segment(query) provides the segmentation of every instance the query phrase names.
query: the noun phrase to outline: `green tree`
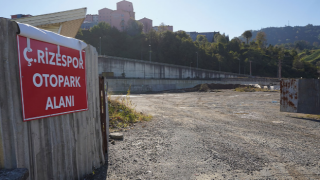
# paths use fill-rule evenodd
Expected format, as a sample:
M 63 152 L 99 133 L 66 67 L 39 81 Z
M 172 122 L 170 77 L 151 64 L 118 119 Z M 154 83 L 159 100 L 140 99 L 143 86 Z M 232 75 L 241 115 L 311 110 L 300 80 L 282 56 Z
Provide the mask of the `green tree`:
M 127 34 L 129 34 L 131 36 L 135 36 L 141 34 L 143 29 L 143 25 L 142 23 L 131 18 L 130 18 L 127 23 L 126 30 Z
M 265 32 L 261 32 L 261 31 L 257 33 L 256 38 L 255 38 L 260 49 L 261 48 L 265 47 L 267 41 L 266 34 Z
M 229 43 L 229 49 L 232 51 L 239 52 L 241 47 L 241 40 L 238 38 L 233 38 Z
M 207 42 L 207 39 L 205 35 L 197 35 L 196 40 L 196 41 L 201 42 Z
M 296 57 L 295 55 L 293 62 L 292 67 L 293 65 L 293 68 L 300 70 L 304 68 L 304 64 L 297 55 Z
M 160 35 L 167 31 L 168 31 L 168 29 L 167 25 L 166 25 L 162 22 L 158 27 L 158 32 Z
M 204 35 L 197 35 L 196 40 L 196 42 L 198 42 L 200 46 L 201 47 L 202 47 L 208 42 L 206 36 Z
M 216 40 L 217 38 L 216 42 L 218 43 L 227 44 L 228 42 L 228 40 L 225 35 L 220 35 L 220 34 L 216 36 Z
M 233 38 L 230 42 L 228 37 L 224 34 L 215 34 L 213 43 L 208 43 L 206 36 L 198 36 L 196 41 L 192 41 L 191 37 L 182 31 L 176 32 L 167 31 L 167 27 L 163 24 L 159 32 L 152 30 L 148 34 L 141 33 L 142 29 L 137 21 L 131 20 L 127 24 L 125 31 L 120 31 L 116 28 L 104 23 L 100 23 L 89 30 L 80 30 L 76 37 L 96 47 L 98 52 L 100 52 L 100 41 L 101 43 L 101 54 L 120 57 L 145 60 L 149 61 L 150 49 L 153 62 L 161 62 L 186 66 L 196 66 L 197 60 L 197 51 L 199 56 L 199 68 L 201 68 L 238 73 L 239 69 L 239 63 L 238 58 L 241 59 L 241 71 L 247 74 L 249 73 L 249 61 L 252 61 L 252 70 L 253 74 L 259 76 L 276 77 L 279 57 L 282 61 L 282 73 L 283 77 L 303 77 L 318 78 L 317 69 L 319 65 L 315 64 L 317 61 L 311 63 L 301 60 L 300 56 L 314 53 L 314 46 L 310 46 L 308 42 L 304 41 L 298 41 L 294 44 L 288 43 L 274 46 L 270 45 L 266 48 L 260 48 L 265 46 L 266 37 L 255 34 L 255 41 L 249 42 L 249 36 L 247 40 L 247 45 L 238 38 Z M 303 34 L 304 30 L 294 29 L 293 33 L 299 32 L 299 36 Z M 268 42 L 273 37 L 268 36 Z M 316 39 L 311 42 L 318 42 Z M 317 28 L 315 26 L 309 28 Z M 286 37 L 282 39 L 290 39 Z
M 249 30 L 245 31 L 242 35 L 245 39 L 246 37 L 247 43 L 248 45 L 249 40 L 252 36 L 252 32 Z
M 218 36 L 222 35 L 218 32 L 219 33 L 214 34 L 213 41 L 216 42 L 217 42 L 218 38 Z

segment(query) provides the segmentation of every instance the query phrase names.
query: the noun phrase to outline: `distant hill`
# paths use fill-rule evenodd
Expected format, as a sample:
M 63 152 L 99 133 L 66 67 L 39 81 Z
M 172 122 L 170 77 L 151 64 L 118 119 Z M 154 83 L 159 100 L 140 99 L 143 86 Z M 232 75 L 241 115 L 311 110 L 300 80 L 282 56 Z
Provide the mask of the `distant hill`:
M 256 30 L 252 31 L 252 36 L 251 41 L 254 40 L 254 39 L 259 31 L 265 32 L 267 37 L 267 44 L 272 44 L 272 45 L 288 43 L 293 43 L 296 41 L 302 40 L 307 41 L 311 45 L 315 42 L 317 42 L 320 46 L 320 38 L 319 40 L 320 32 L 320 26 L 314 26 L 311 24 L 309 24 L 305 26 L 297 26 L 291 27 L 293 26 L 278 27 L 274 27 L 264 28 L 260 30 Z M 242 40 L 245 41 L 245 39 L 241 37 Z

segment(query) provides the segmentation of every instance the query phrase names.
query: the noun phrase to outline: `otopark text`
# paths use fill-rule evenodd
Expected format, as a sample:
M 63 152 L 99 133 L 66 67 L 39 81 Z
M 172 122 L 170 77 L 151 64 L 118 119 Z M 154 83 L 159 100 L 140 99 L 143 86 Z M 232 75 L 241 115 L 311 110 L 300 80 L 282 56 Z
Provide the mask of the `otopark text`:
M 18 42 L 20 77 L 21 96 L 22 100 L 24 121 L 26 121 L 77 112 L 88 110 L 86 83 L 85 54 L 84 50 L 79 50 L 66 47 L 25 37 L 17 35 L 17 40 Z

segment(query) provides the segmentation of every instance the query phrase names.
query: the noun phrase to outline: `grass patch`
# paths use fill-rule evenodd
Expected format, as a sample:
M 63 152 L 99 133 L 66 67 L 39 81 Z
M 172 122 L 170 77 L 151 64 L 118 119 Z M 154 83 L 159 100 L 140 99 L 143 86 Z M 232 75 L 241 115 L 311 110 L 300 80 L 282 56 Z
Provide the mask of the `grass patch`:
M 235 91 L 240 92 L 272 92 L 275 90 L 270 90 L 262 88 L 258 88 L 250 86 L 245 86 L 247 87 L 241 87 L 235 88 Z
M 320 60 L 320 50 L 317 50 L 310 55 L 303 57 L 302 60 L 313 63 L 315 63 Z
M 109 117 L 110 127 L 111 129 L 118 128 L 125 128 L 135 123 L 143 121 L 147 121 L 151 120 L 152 116 L 150 115 L 146 115 L 142 113 L 138 112 L 135 111 L 135 106 L 130 99 L 130 92 L 131 86 L 130 86 L 125 97 L 120 98 L 120 97 L 115 98 L 117 99 L 111 99 L 109 95 L 108 98 L 108 103 Z M 113 93 L 108 93 L 111 94 Z
M 319 120 L 320 120 L 320 115 L 314 114 L 291 114 L 287 116 L 290 117 L 304 119 Z

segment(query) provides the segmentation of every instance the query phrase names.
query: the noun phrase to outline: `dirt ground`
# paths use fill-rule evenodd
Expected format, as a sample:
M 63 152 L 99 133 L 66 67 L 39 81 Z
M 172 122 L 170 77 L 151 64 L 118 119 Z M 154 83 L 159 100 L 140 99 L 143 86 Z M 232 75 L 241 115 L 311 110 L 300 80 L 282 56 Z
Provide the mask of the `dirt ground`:
M 131 95 L 131 99 L 137 106 L 138 111 L 151 114 L 155 117 L 149 122 L 138 123 L 132 129 L 124 131 L 124 141 L 115 141 L 115 145 L 110 145 L 108 168 L 103 171 L 108 173 L 103 176 L 109 179 L 245 179 L 320 179 L 320 121 L 306 118 L 294 118 L 295 114 L 280 112 L 280 92 L 236 92 L 232 90 L 221 90 L 217 92 L 206 92 L 170 93 L 138 95 Z

